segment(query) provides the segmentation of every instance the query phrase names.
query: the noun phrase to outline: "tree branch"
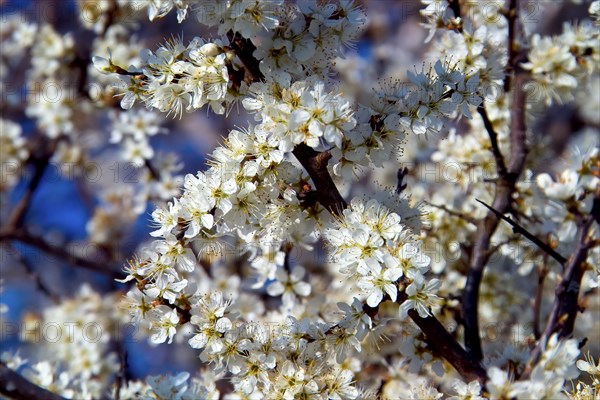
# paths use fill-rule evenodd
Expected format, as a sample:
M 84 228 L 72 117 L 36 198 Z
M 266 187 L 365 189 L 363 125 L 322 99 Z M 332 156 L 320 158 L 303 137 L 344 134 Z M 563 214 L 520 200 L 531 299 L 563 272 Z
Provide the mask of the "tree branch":
M 541 335 L 540 322 L 540 318 L 542 298 L 543 294 L 544 282 L 548 272 L 546 265 L 545 264 L 542 268 L 538 268 L 538 284 L 536 289 L 536 293 L 533 302 L 533 333 L 536 340 L 539 340 Z M 546 263 L 546 257 L 544 261 Z
M 17 228 L 21 226 L 24 220 L 26 213 L 29 208 L 34 194 L 37 189 L 53 155 L 57 143 L 55 139 L 49 143 L 44 151 L 42 155 L 32 156 L 30 160 L 34 167 L 34 173 L 29 183 L 25 192 L 9 216 L 5 226 L 11 229 Z M 42 143 L 42 147 L 46 147 Z
M 463 28 L 462 13 L 460 4 L 460 0 L 449 0 L 449 7 L 453 12 L 456 19 L 460 19 L 460 23 L 456 26 L 454 28 L 459 32 L 463 32 Z
M 445 359 L 467 382 L 477 380 L 483 385 L 487 379 L 487 374 L 479 362 L 472 357 L 456 340 L 445 328 L 437 318 L 433 315 L 424 318 L 414 309 L 408 311 L 408 315 L 423 332 L 427 345 L 436 355 Z M 379 310 L 379 306 L 375 307 L 371 307 L 364 303 L 363 310 L 370 318 L 374 318 L 377 314 Z M 398 290 L 398 296 L 396 302 L 400 305 L 407 300 L 407 294 L 402 290 Z M 390 300 L 389 296 L 385 295 L 384 300 Z M 404 278 L 400 278 L 401 286 Z
M 327 166 L 328 161 L 331 157 L 330 152 L 318 152 L 307 145 L 302 143 L 298 145 L 294 148 L 293 153 L 308 173 L 316 187 L 316 191 L 311 192 L 317 201 L 333 214 L 338 215 L 347 207 L 347 204 L 340 194 L 331 176 L 328 171 Z
M 127 358 L 128 356 L 127 351 L 123 348 L 123 344 L 119 342 L 117 345 L 118 346 L 117 351 L 119 358 L 119 365 L 120 363 L 119 369 L 115 377 L 115 381 L 114 398 L 116 400 L 120 400 L 120 395 L 121 389 L 126 382 L 126 372 L 128 364 Z
M 515 74 L 516 59 L 519 55 L 515 46 L 516 29 L 516 25 L 518 13 L 518 0 L 510 0 L 509 8 L 505 15 L 508 21 L 508 38 L 507 43 L 509 56 L 505 73 L 504 88 L 505 93 L 508 93 L 511 87 L 511 74 Z
M 332 178 L 327 169 L 327 164 L 332 155 L 328 152 L 318 152 L 304 143 L 295 146 L 292 152 L 311 177 L 316 188 L 316 190 L 304 194 L 307 204 L 317 201 L 330 212 L 337 215 L 341 214 L 342 210 L 348 206 L 340 194 Z M 237 33 L 230 31 L 227 34 L 231 47 L 242 62 L 246 70 L 246 79 L 248 83 L 258 82 L 264 79 L 264 76 L 260 70 L 259 65 L 260 61 L 255 59 L 253 55 L 256 48 L 250 40 L 242 37 Z
M 227 34 L 231 47 L 245 66 L 247 76 L 246 80 L 248 83 L 261 81 L 265 78 L 259 67 L 259 61 L 254 58 L 253 54 L 256 48 L 252 42 L 248 39 L 243 38 L 239 33 L 230 30 Z
M 536 245 L 542 250 L 552 257 L 562 265 L 566 262 L 566 259 L 547 244 L 518 224 L 509 217 L 506 216 L 496 210 L 484 202 L 478 199 L 475 200 L 483 205 L 491 211 L 499 218 L 505 221 L 510 224 L 513 228 L 513 232 L 521 234 L 524 236 Z
M 407 167 L 402 167 L 398 169 L 397 174 L 397 180 L 398 180 L 396 188 L 396 194 L 400 195 L 403 191 L 407 188 L 408 184 L 404 182 L 405 178 L 409 175 L 409 171 Z
M 12 255 L 25 269 L 30 278 L 34 281 L 38 290 L 44 294 L 54 303 L 58 303 L 60 296 L 54 293 L 42 280 L 39 274 L 31 264 L 10 242 L 7 246 L 10 251 Z
M 448 361 L 467 382 L 477 380 L 483 385 L 487 379 L 487 374 L 481 365 L 478 360 L 474 359 L 456 340 L 445 328 L 433 314 L 424 318 L 420 316 L 416 309 L 412 309 L 408 311 L 408 315 L 424 334 L 427 343 L 434 353 Z M 400 306 L 407 298 L 405 291 L 399 292 L 397 302 Z
M 477 221 L 475 218 L 471 217 L 470 216 L 458 211 L 450 209 L 444 205 L 440 205 L 432 203 L 426 201 L 425 204 L 429 205 L 430 206 L 441 210 L 447 213 L 452 216 L 465 220 L 465 221 L 474 225 L 477 225 Z
M 7 396 L 12 399 L 19 400 L 28 400 L 32 399 L 41 400 L 64 400 L 64 398 L 34 384 L 16 372 L 11 369 L 2 362 L 0 362 L 0 393 Z
M 498 144 L 497 138 L 497 134 L 494 129 L 493 125 L 488 115 L 485 107 L 483 103 L 476 109 L 482 118 L 485 127 L 488 134 L 490 138 L 491 146 L 491 150 L 494 156 L 497 167 L 498 172 L 501 176 L 506 174 L 506 168 L 503 157 L 500 151 Z
M 421 317 L 416 310 L 412 309 L 407 314 L 424 333 L 428 346 L 437 354 L 449 362 L 464 379 L 467 382 L 477 380 L 483 385 L 487 379 L 487 374 L 479 362 L 472 357 L 456 340 L 445 328 L 438 319 L 432 315 L 425 318 Z
M 160 173 L 156 168 L 151 162 L 149 159 L 144 159 L 144 164 L 150 175 L 156 182 L 161 182 L 161 177 Z
M 481 360 L 483 356 L 479 334 L 478 313 L 478 303 L 479 291 L 484 269 L 490 255 L 489 251 L 491 238 L 498 226 L 499 219 L 495 212 L 489 211 L 477 226 L 477 235 L 475 239 L 469 262 L 469 270 L 463 296 L 463 316 L 465 324 L 465 344 L 470 353 L 477 359 Z M 492 208 L 501 214 L 510 210 L 513 194 L 517 180 L 523 169 L 527 153 L 526 140 L 525 109 L 526 94 L 524 86 L 528 79 L 528 75 L 520 69 L 515 77 L 513 91 L 514 95 L 511 107 L 511 117 L 510 138 L 511 156 L 505 173 L 500 175 L 496 185 L 495 193 Z M 516 61 L 515 69 L 519 65 Z
M 545 329 L 531 355 L 523 375 L 525 380 L 529 375 L 537 362 L 538 362 L 544 347 L 552 334 L 558 333 L 560 338 L 568 337 L 573 332 L 575 320 L 579 309 L 578 304 L 578 300 L 582 277 L 587 268 L 586 260 L 592 241 L 589 235 L 593 220 L 592 215 L 587 215 L 580 221 L 577 239 L 577 247 L 566 264 L 562 279 L 555 289 L 555 297 L 552 309 L 548 318 Z
M 79 267 L 104 274 L 116 279 L 121 279 L 125 278 L 124 273 L 110 268 L 110 262 L 101 262 L 77 256 L 62 246 L 52 244 L 40 237 L 32 235 L 21 230 L 17 231 L 3 231 L 0 231 L 0 241 L 7 240 L 12 240 L 21 242 L 25 244 L 30 245 L 39 249 L 46 253 L 59 257 L 69 263 Z

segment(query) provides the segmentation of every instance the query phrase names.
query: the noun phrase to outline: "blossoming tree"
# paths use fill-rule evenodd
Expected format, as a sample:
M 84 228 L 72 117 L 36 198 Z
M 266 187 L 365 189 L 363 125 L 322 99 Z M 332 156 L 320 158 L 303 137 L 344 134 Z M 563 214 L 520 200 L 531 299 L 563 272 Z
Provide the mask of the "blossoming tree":
M 56 323 L 71 328 L 54 342 L 42 331 L 27 361 L 15 350 L 2 353 L 0 392 L 10 398 L 219 399 L 366 399 L 370 398 L 409 399 L 593 399 L 600 395 L 599 329 L 600 241 L 599 67 L 600 57 L 600 4 L 553 0 L 546 11 L 544 3 L 513 0 L 422 0 L 421 4 L 401 3 L 404 19 L 421 23 L 429 35 L 417 34 L 420 60 L 382 49 L 367 60 L 381 66 L 367 66 L 354 47 L 376 27 L 388 2 L 360 4 L 351 0 L 228 0 L 80 0 L 77 4 L 86 35 L 63 34 L 49 23 L 25 23 L 13 15 L 2 28 L 2 85 L 9 89 L 14 71 L 27 62 L 25 80 L 28 96 L 21 119 L 1 119 L 3 217 L 0 239 L 11 260 L 21 261 L 53 303 L 36 316 L 29 315 L 19 328 L 30 333 Z M 90 258 L 29 229 L 26 218 L 32 199 L 50 164 L 68 178 L 73 166 L 87 173 L 100 140 L 119 146 L 118 156 L 132 164 L 139 179 L 128 185 L 96 187 L 98 204 L 87 224 L 88 242 L 102 248 L 102 258 Z M 157 133 L 176 135 L 163 126 L 166 116 L 178 119 L 203 109 L 221 119 L 249 116 L 227 131 L 202 170 L 184 174 L 175 155 L 160 155 L 150 142 Z M 117 291 L 102 293 L 85 286 L 73 297 L 52 290 L 17 249 L 22 243 L 119 282 Z M 163 374 L 129 379 L 127 356 L 116 332 L 132 319 L 139 339 L 161 346 L 185 346 L 197 361 L 191 368 L 168 365 Z M 178 22 L 208 35 L 174 37 L 148 50 L 132 32 L 144 24 L 156 24 L 175 15 Z M 130 258 L 118 252 L 126 230 L 152 203 L 152 232 Z M 574 17 L 555 32 L 545 32 L 544 17 L 575 9 Z M 20 181 L 27 182 L 18 201 L 11 203 L 7 195 Z M 1 105 L 7 115 L 21 104 L 8 94 Z M 90 324 L 104 328 L 100 340 L 90 340 Z M 93 31 L 95 37 L 82 56 L 81 50 Z M 74 96 L 59 94 L 69 86 Z

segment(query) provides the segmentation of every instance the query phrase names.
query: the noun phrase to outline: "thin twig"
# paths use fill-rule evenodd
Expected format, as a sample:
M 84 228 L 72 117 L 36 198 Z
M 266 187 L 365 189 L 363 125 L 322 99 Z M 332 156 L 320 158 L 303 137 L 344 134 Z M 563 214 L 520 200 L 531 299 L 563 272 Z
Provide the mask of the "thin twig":
M 503 156 L 500 151 L 497 138 L 498 136 L 488 115 L 485 107 L 483 103 L 476 109 L 482 118 L 484 125 L 490 139 L 491 146 L 491 150 L 494 156 L 497 167 L 498 172 L 501 176 L 506 174 L 506 168 Z
M 24 267 L 28 275 L 35 283 L 38 290 L 44 294 L 54 303 L 58 303 L 61 297 L 55 293 L 44 283 L 39 274 L 27 259 L 23 255 L 23 254 L 10 243 L 7 246 L 11 253 L 11 254 L 16 260 L 19 263 Z
M 508 37 L 507 42 L 509 56 L 508 57 L 507 67 L 505 72 L 504 87 L 504 92 L 508 93 L 511 87 L 511 80 L 512 76 L 515 72 L 516 59 L 518 56 L 515 45 L 517 16 L 518 16 L 518 0 L 510 0 L 509 8 L 506 14 L 506 17 L 508 21 Z
M 116 279 L 123 279 L 125 276 L 123 272 L 111 268 L 109 262 L 101 262 L 77 256 L 68 250 L 63 246 L 51 244 L 42 238 L 28 233 L 21 230 L 16 231 L 0 231 L 0 241 L 7 240 L 12 240 L 36 247 L 44 252 L 58 257 L 73 265 L 86 269 L 104 274 Z
M 128 355 L 126 351 L 123 349 L 123 345 L 119 341 L 118 346 L 118 351 L 120 366 L 116 376 L 115 388 L 114 395 L 114 400 L 120 400 L 120 392 L 122 387 L 126 380 L 126 372 L 128 364 L 127 359 Z
M 465 328 L 465 344 L 470 353 L 480 361 L 483 357 L 479 332 L 478 315 L 479 289 L 482 279 L 485 266 L 489 258 L 489 250 L 491 238 L 498 226 L 499 222 L 498 216 L 490 210 L 477 226 L 477 233 L 469 262 L 469 270 L 463 296 L 463 305 Z M 520 69 L 515 77 L 513 90 L 514 96 L 511 107 L 511 117 L 510 138 L 511 156 L 505 174 L 499 174 L 499 178 L 496 184 L 495 193 L 492 208 L 502 214 L 510 210 L 511 203 L 517 180 L 523 169 L 527 153 L 526 141 L 525 108 L 526 95 L 524 86 L 528 79 L 528 75 Z
M 450 215 L 464 220 L 472 224 L 477 225 L 477 220 L 465 214 L 455 210 L 450 209 L 447 207 L 443 205 L 439 205 L 428 202 L 424 203 L 432 207 L 437 208 L 444 211 Z
M 57 141 L 52 141 L 48 144 L 47 148 L 41 156 L 31 156 L 30 161 L 34 166 L 34 172 L 25 192 L 17 204 L 8 218 L 5 226 L 11 229 L 16 229 L 22 225 L 27 212 L 30 206 L 33 197 L 49 164 L 51 158 L 54 152 Z
M 593 218 L 588 214 L 579 224 L 576 249 L 567 262 L 561 282 L 557 286 L 555 292 L 555 297 L 552 309 L 548 318 L 545 329 L 531 355 L 523 375 L 523 379 L 527 378 L 538 361 L 548 340 L 554 333 L 558 333 L 560 338 L 567 337 L 572 333 L 578 310 L 578 300 L 582 277 L 587 267 L 585 262 L 591 245 L 591 239 L 589 235 L 593 220 Z
M 545 279 L 547 275 L 548 271 L 547 267 L 545 265 L 541 268 L 538 268 L 538 282 L 535 297 L 533 303 L 533 333 L 536 340 L 539 340 L 541 335 L 540 322 L 541 305 L 542 301 L 544 284 Z
M 316 188 L 314 194 L 317 201 L 333 214 L 338 215 L 347 207 L 347 203 L 340 194 L 331 176 L 328 171 L 327 166 L 328 161 L 331 157 L 330 152 L 318 152 L 304 143 L 298 145 L 294 148 L 293 153 L 311 177 Z
M 505 221 L 511 225 L 514 233 L 518 233 L 523 235 L 537 246 L 543 251 L 552 257 L 562 265 L 566 262 L 566 259 L 547 244 L 518 224 L 509 217 L 506 216 L 496 210 L 484 202 L 478 199 L 475 200 L 483 205 L 491 211 L 499 218 Z
M 396 190 L 396 194 L 401 194 L 407 187 L 407 183 L 404 182 L 405 178 L 409 175 L 409 171 L 407 167 L 402 167 L 404 168 L 399 168 L 397 172 L 397 181 L 398 179 Z
M 289 274 L 291 273 L 292 267 L 291 253 L 293 249 L 293 244 L 289 242 L 285 242 L 282 247 L 282 251 L 285 253 L 284 260 L 284 264 L 283 266 L 286 272 Z

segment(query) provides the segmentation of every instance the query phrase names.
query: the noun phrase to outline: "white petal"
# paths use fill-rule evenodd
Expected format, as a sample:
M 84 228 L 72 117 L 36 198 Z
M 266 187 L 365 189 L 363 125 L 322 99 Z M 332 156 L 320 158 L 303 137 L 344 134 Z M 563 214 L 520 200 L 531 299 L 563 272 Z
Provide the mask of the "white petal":
M 272 282 L 267 288 L 267 293 L 271 296 L 275 297 L 280 295 L 284 292 L 285 288 L 281 282 Z
M 383 297 L 383 294 L 381 290 L 377 289 L 376 289 L 368 296 L 367 300 L 367 304 L 371 307 L 375 307 L 379 304 L 380 304 Z
M 309 283 L 305 282 L 299 282 L 294 285 L 294 291 L 299 295 L 305 297 L 309 296 L 311 292 L 311 287 Z

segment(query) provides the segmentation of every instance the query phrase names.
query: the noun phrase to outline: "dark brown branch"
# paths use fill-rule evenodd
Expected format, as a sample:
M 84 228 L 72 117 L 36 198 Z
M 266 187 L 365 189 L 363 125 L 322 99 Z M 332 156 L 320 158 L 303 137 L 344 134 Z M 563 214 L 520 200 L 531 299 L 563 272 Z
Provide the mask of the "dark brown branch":
M 291 256 L 293 248 L 293 244 L 289 242 L 285 242 L 282 247 L 282 251 L 285 253 L 284 260 L 284 264 L 283 266 L 285 270 L 288 274 L 291 272 L 292 268 L 292 259 L 291 261 L 292 256 Z
M 311 206 L 318 202 L 329 211 L 334 214 L 339 215 L 347 205 L 335 185 L 331 176 L 328 171 L 327 166 L 328 161 L 331 157 L 330 152 L 318 152 L 304 143 L 296 145 L 293 151 L 294 155 L 306 170 L 313 181 L 316 190 L 303 194 L 305 205 Z M 246 70 L 246 76 L 248 83 L 257 82 L 263 80 L 264 76 L 260 70 L 259 65 L 259 61 L 254 58 L 253 54 L 256 48 L 249 39 L 246 39 L 230 30 L 227 35 L 230 42 L 231 47 L 242 62 Z
M 261 81 L 265 78 L 259 67 L 259 61 L 254 58 L 253 54 L 256 48 L 252 42 L 248 39 L 243 38 L 239 33 L 235 33 L 230 30 L 227 34 L 231 47 L 242 62 L 246 70 L 247 77 L 246 81 L 249 83 Z
M 108 0 L 109 4 L 108 10 L 106 10 L 107 20 L 105 26 L 104 26 L 100 36 L 103 38 L 105 37 L 108 30 L 116 21 L 118 12 L 118 6 L 116 0 Z
M 37 289 L 48 297 L 53 303 L 57 303 L 59 301 L 60 297 L 51 290 L 42 280 L 39 274 L 31 264 L 10 242 L 7 246 L 10 251 L 11 255 L 24 267 L 29 277 L 35 282 Z
M 535 297 L 533 301 L 533 333 L 536 340 L 540 340 L 539 339 L 541 335 L 540 323 L 540 319 L 541 307 L 543 295 L 544 282 L 548 272 L 548 270 L 544 264 L 544 267 L 538 269 L 538 285 L 537 285 Z
M 398 179 L 396 190 L 396 194 L 401 194 L 407 187 L 407 183 L 404 182 L 405 178 L 408 176 L 409 172 L 408 167 L 403 167 L 405 168 L 399 168 L 397 172 L 397 181 Z
M 324 207 L 333 214 L 338 215 L 347 207 L 347 204 L 340 194 L 331 176 L 328 171 L 327 166 L 328 161 L 331 157 L 330 152 L 318 152 L 307 145 L 302 143 L 296 146 L 293 151 L 294 155 L 306 170 L 312 179 L 316 189 L 313 193 L 316 200 Z
M 424 333 L 427 344 L 435 353 L 448 361 L 467 382 L 477 380 L 483 385 L 487 378 L 486 372 L 477 360 L 474 359 L 456 340 L 434 316 L 421 317 L 416 310 L 412 309 L 407 313 L 410 317 Z
M 477 226 L 477 233 L 469 262 L 469 270 L 463 296 L 463 308 L 465 327 L 465 344 L 470 353 L 477 359 L 481 360 L 483 356 L 479 334 L 478 311 L 479 289 L 483 275 L 484 269 L 490 255 L 489 251 L 491 238 L 499 224 L 499 218 L 494 212 L 489 211 Z M 505 173 L 500 175 L 496 185 L 492 208 L 501 214 L 509 211 L 511 207 L 512 196 L 517 180 L 523 169 L 527 153 L 526 140 L 525 109 L 526 95 L 524 86 L 528 79 L 528 75 L 520 70 L 514 79 L 513 98 L 511 108 L 511 117 L 510 138 L 511 156 Z
M 456 26 L 456 30 L 460 32 L 463 32 L 462 11 L 461 12 L 460 0 L 449 0 L 449 7 L 453 12 L 456 19 L 461 19 L 460 25 Z
M 484 202 L 478 199 L 475 200 L 483 205 L 491 211 L 499 218 L 505 221 L 511 225 L 514 233 L 518 233 L 524 236 L 546 253 L 552 257 L 562 265 L 566 262 L 566 259 L 547 244 L 518 224 L 509 217 L 506 216 L 496 210 Z
M 19 400 L 29 400 L 33 399 L 40 400 L 64 400 L 64 398 L 58 395 L 36 385 L 8 367 L 2 362 L 0 362 L 0 393 L 12 399 Z
M 509 8 L 506 13 L 506 17 L 508 21 L 508 37 L 507 41 L 508 51 L 508 61 L 505 73 L 504 88 L 505 93 L 508 93 L 511 87 L 511 78 L 515 71 L 515 67 L 517 64 L 516 59 L 518 54 L 515 43 L 517 18 L 518 14 L 517 10 L 518 4 L 518 0 L 510 0 Z
M 433 314 L 423 319 L 415 309 L 409 310 L 408 315 L 422 331 L 425 337 L 425 341 L 434 354 L 447 360 L 466 381 L 478 380 L 483 386 L 487 379 L 486 372 L 478 361 L 473 358 L 456 340 L 445 328 Z M 402 289 L 406 283 L 401 277 L 398 295 L 396 302 L 400 305 L 407 299 L 407 295 Z M 374 318 L 377 314 L 379 310 L 379 306 L 375 307 L 371 307 L 364 303 L 363 310 L 370 318 Z M 390 300 L 389 296 L 385 295 L 383 301 Z
M 123 279 L 125 276 L 123 272 L 112 269 L 109 261 L 101 262 L 77 256 L 68 250 L 63 246 L 51 244 L 42 238 L 20 230 L 18 231 L 0 231 L 0 241 L 7 240 L 17 241 L 35 247 L 44 252 L 58 257 L 75 266 L 104 274 L 116 279 Z
M 498 136 L 488 115 L 483 103 L 476 109 L 482 118 L 485 128 L 490 138 L 491 146 L 491 150 L 494 156 L 497 167 L 498 172 L 501 176 L 506 174 L 506 168 L 503 157 L 500 151 L 497 139 Z
M 593 219 L 589 214 L 581 221 L 578 232 L 576 249 L 567 262 L 565 268 L 561 282 L 557 286 L 555 292 L 555 297 L 552 309 L 548 318 L 545 329 L 537 345 L 533 350 L 526 368 L 523 375 L 525 380 L 529 375 L 537 362 L 538 362 L 544 347 L 547 341 L 554 333 L 558 333 L 560 338 L 569 337 L 573 331 L 575 320 L 579 309 L 578 304 L 578 300 L 582 278 L 587 268 L 586 260 L 592 241 L 589 235 Z
M 145 165 L 151 176 L 155 181 L 160 182 L 161 178 L 160 173 L 152 163 L 147 159 L 144 160 Z
M 600 225 L 600 187 L 596 189 L 596 191 L 591 211 L 590 210 L 590 215 L 594 218 L 595 222 Z
M 475 380 L 479 381 L 483 386 L 488 378 L 486 372 L 481 365 L 478 360 L 474 359 L 456 340 L 445 328 L 433 314 L 424 318 L 420 316 L 416 309 L 412 309 L 408 311 L 408 315 L 422 331 L 425 336 L 426 342 L 435 354 L 447 360 L 467 382 Z M 407 298 L 405 291 L 399 291 L 398 296 L 397 303 L 401 305 Z
M 7 221 L 5 226 L 11 229 L 17 228 L 21 226 L 24 220 L 26 214 L 29 208 L 34 194 L 37 189 L 53 155 L 56 145 L 56 141 L 51 141 L 41 156 L 31 156 L 30 161 L 34 167 L 34 172 L 25 192 L 13 210 Z
M 119 370 L 116 375 L 114 398 L 116 400 L 120 400 L 120 392 L 122 387 L 126 380 L 126 372 L 128 364 L 127 358 L 128 356 L 127 351 L 124 350 L 122 343 L 118 343 L 118 349 L 119 361 L 120 365 Z

